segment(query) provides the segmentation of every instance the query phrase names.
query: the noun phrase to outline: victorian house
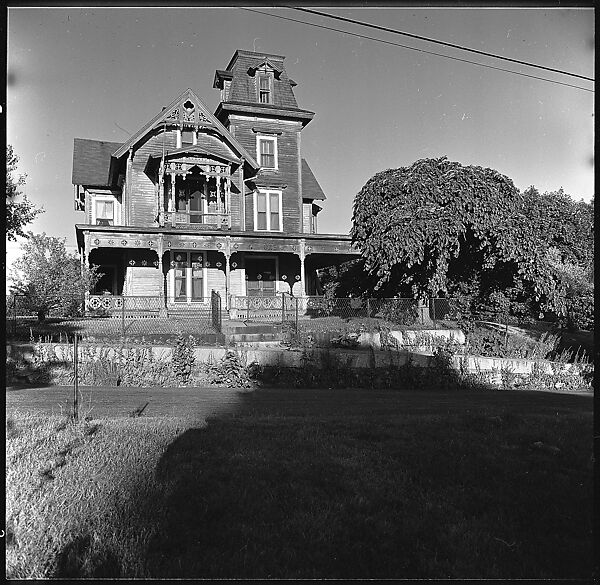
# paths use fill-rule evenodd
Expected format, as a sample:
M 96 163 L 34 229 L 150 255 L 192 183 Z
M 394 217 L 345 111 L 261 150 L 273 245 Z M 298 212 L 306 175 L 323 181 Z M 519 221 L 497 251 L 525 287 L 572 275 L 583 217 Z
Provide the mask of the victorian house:
M 321 292 L 316 272 L 321 267 L 337 264 L 355 256 L 348 236 L 318 233 L 318 214 L 326 197 L 301 152 L 301 132 L 315 114 L 298 107 L 293 90 L 296 83 L 287 76 L 282 56 L 237 50 L 224 70 L 216 70 L 213 87 L 220 91 L 220 102 L 213 114 L 191 89 L 186 90 L 165 107 L 157 106 L 157 114 L 123 144 L 78 138 L 74 140 L 73 173 L 75 208 L 83 212 L 83 222 L 75 226 L 82 261 L 99 266 L 103 276 L 95 292 L 119 296 L 156 297 L 166 311 L 183 305 L 190 307 L 208 303 L 212 290 L 219 292 L 228 308 L 236 297 L 271 297 L 285 291 L 296 296 L 317 295 Z

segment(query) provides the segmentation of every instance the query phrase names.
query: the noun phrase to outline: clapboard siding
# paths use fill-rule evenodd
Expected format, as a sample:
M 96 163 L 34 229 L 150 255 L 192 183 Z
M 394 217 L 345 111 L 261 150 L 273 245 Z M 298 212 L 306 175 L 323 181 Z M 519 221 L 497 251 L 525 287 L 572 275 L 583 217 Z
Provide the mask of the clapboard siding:
M 157 187 L 151 178 L 144 171 L 150 155 L 160 155 L 163 151 L 163 140 L 165 150 L 174 149 L 176 145 L 176 135 L 175 131 L 166 132 L 163 138 L 163 132 L 155 131 L 150 137 L 135 150 L 130 179 L 131 183 L 128 190 L 129 198 L 129 225 L 138 226 L 153 226 L 158 213 L 157 194 Z
M 138 226 L 149 226 L 156 225 L 155 220 L 158 214 L 158 188 L 153 179 L 148 176 L 145 171 L 149 156 L 160 156 L 165 148 L 166 153 L 177 149 L 177 135 L 175 130 L 165 132 L 163 144 L 163 133 L 159 131 L 151 136 L 135 150 L 131 172 L 129 194 L 129 204 L 130 214 L 129 225 Z M 217 155 L 230 156 L 235 155 L 224 141 L 214 136 L 201 132 L 198 136 L 197 144 L 200 148 L 204 147 Z M 232 228 L 241 230 L 241 196 L 240 192 L 241 176 L 238 169 L 234 174 L 232 178 L 235 183 L 231 195 L 232 217 Z
M 297 233 L 301 231 L 301 212 L 299 203 L 298 130 L 300 124 L 279 123 L 275 121 L 269 122 L 250 117 L 242 119 L 237 117 L 231 123 L 235 128 L 236 139 L 251 153 L 258 157 L 257 148 L 257 133 L 254 129 L 258 129 L 266 134 L 271 130 L 277 138 L 277 148 L 278 170 L 261 170 L 254 181 L 258 188 L 265 187 L 282 188 L 282 196 L 283 228 L 284 233 Z M 246 231 L 254 231 L 254 213 L 253 196 L 250 192 L 245 198 L 246 204 Z
M 160 274 L 156 267 L 127 266 L 127 277 L 128 287 L 127 294 L 130 296 L 159 296 L 161 283 Z

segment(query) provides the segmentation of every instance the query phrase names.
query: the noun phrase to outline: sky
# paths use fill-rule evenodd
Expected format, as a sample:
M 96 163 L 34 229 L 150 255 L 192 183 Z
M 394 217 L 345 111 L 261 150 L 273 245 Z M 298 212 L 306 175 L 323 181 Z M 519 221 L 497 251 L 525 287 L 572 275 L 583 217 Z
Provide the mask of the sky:
M 352 36 L 237 8 L 12 8 L 8 8 L 7 139 L 20 159 L 18 173 L 27 175 L 25 191 L 30 200 L 46 210 L 27 229 L 65 238 L 69 247 L 76 245 L 74 224 L 83 222 L 83 213 L 73 211 L 72 156 L 74 137 L 123 142 L 188 87 L 192 89 L 214 113 L 219 101 L 219 91 L 212 88 L 215 69 L 224 69 L 237 48 L 284 55 L 287 74 L 298 83 L 294 90 L 299 107 L 316 113 L 302 134 L 302 151 L 327 197 L 318 219 L 320 233 L 349 233 L 354 197 L 375 172 L 410 165 L 418 159 L 445 156 L 464 165 L 488 166 L 511 178 L 519 190 L 534 185 L 542 192 L 562 188 L 575 199 L 590 200 L 594 194 L 593 143 L 594 91 L 587 91 L 421 52 L 429 51 L 594 90 L 593 82 L 499 60 L 289 9 L 251 8 L 276 15 L 349 31 L 363 36 Z M 584 76 L 594 78 L 594 13 L 592 9 L 504 8 L 492 9 L 362 8 L 337 6 L 318 10 Z M 7 242 L 7 265 L 18 252 L 18 246 Z M 367 36 L 412 47 L 418 51 L 371 40 Z

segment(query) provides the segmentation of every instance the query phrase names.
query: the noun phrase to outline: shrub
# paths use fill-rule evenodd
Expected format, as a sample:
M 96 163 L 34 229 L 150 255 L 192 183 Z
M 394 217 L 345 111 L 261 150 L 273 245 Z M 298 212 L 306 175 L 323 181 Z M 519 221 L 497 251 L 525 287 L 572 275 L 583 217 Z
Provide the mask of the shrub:
M 252 375 L 254 368 L 252 364 L 248 366 L 244 358 L 236 352 L 228 349 L 225 354 L 218 363 L 208 363 L 206 367 L 207 371 L 209 384 L 217 384 L 232 388 L 248 388 L 253 386 Z
M 172 365 L 174 374 L 178 382 L 183 385 L 187 385 L 190 379 L 195 361 L 194 350 L 194 340 L 192 336 L 186 337 L 179 333 L 176 339 L 175 346 L 173 350 Z
M 538 340 L 527 337 L 503 332 L 479 326 L 467 333 L 467 351 L 475 355 L 506 358 L 543 359 L 555 352 L 560 341 L 560 336 L 545 332 Z

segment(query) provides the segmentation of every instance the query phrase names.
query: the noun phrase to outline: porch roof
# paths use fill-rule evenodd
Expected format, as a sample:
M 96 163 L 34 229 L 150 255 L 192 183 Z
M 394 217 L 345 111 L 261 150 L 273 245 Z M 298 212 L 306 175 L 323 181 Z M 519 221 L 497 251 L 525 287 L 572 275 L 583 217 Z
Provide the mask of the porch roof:
M 354 256 L 358 256 L 360 251 L 353 249 L 351 237 L 341 234 L 271 233 L 213 230 L 202 231 L 157 227 L 133 226 L 102 226 L 86 224 L 75 224 L 78 249 L 84 249 L 86 235 L 99 243 L 94 246 L 101 246 L 132 249 L 136 247 L 156 249 L 159 239 L 164 250 L 184 248 L 210 249 L 223 250 L 229 246 L 232 254 L 239 251 L 254 252 L 264 252 L 299 253 L 303 248 L 306 254 L 340 254 Z M 126 244 L 120 245 L 124 239 Z

